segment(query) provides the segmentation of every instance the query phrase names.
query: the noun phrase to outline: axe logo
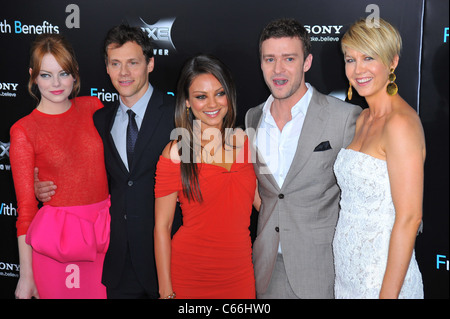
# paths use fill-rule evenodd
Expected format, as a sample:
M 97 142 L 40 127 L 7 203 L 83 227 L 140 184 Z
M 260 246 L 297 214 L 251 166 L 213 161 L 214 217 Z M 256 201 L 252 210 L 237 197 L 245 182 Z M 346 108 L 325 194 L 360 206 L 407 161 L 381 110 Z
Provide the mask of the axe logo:
M 127 20 L 130 25 L 140 27 L 149 37 L 152 41 L 159 49 L 172 50 L 176 50 L 175 46 L 172 40 L 171 33 L 174 22 L 176 18 L 165 18 L 161 19 L 154 24 L 149 24 L 144 21 L 141 17 L 137 18 L 127 18 Z
M 9 157 L 9 153 L 10 143 L 5 143 L 1 141 L 0 142 L 0 160 L 2 160 L 4 158 Z

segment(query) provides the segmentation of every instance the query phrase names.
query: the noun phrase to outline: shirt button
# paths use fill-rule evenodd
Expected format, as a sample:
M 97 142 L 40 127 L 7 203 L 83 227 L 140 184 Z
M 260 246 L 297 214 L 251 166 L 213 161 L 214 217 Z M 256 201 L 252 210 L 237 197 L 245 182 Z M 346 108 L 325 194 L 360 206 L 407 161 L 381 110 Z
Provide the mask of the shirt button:
M 284 194 L 279 194 L 278 197 L 279 199 L 283 199 L 284 198 Z
M 133 186 L 133 181 L 128 181 L 128 186 L 131 186 L 129 187 Z
M 125 221 L 126 219 L 127 221 L 127 215 L 125 213 L 123 217 Z
M 279 227 L 277 225 L 275 228 L 276 233 L 277 232 L 279 232 Z

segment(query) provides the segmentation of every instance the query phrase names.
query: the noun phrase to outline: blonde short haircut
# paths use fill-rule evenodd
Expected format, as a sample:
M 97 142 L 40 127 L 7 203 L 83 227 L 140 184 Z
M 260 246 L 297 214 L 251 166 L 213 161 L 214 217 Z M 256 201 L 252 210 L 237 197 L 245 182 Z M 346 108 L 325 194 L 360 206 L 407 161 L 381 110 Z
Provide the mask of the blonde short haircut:
M 371 25 L 368 24 L 364 18 L 354 23 L 347 31 L 342 38 L 341 43 L 341 48 L 344 54 L 347 47 L 373 57 L 377 55 L 388 68 L 396 55 L 400 56 L 402 45 L 402 39 L 397 29 L 385 20 L 379 18 L 379 26 Z

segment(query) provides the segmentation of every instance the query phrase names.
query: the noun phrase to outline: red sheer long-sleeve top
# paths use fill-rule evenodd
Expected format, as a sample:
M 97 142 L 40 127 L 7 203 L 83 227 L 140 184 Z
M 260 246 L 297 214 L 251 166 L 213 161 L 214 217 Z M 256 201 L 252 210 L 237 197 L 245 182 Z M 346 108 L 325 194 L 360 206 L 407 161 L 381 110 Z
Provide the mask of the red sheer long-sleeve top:
M 79 97 L 72 100 L 71 108 L 62 114 L 52 115 L 46 114 L 35 109 L 28 115 L 16 122 L 11 128 L 10 159 L 18 207 L 17 236 L 25 234 L 38 209 L 38 202 L 35 197 L 34 186 L 34 167 L 39 168 L 39 180 L 44 181 L 53 181 L 57 187 L 55 195 L 43 205 L 62 206 L 71 206 L 86 205 L 102 201 L 108 197 L 108 187 L 104 160 L 103 143 L 93 123 L 93 113 L 104 105 L 95 97 Z

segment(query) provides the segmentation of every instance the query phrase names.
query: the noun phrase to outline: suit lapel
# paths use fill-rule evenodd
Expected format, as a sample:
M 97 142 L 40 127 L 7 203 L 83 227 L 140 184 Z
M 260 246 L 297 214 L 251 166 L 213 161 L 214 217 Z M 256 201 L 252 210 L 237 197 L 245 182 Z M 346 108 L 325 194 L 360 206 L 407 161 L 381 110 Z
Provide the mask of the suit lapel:
M 257 130 L 262 120 L 263 111 L 262 110 L 264 103 L 254 109 L 254 113 L 250 120 L 249 124 L 251 128 L 255 130 L 252 134 L 253 135 L 251 139 L 252 151 L 257 153 L 255 158 L 256 164 L 255 169 L 258 170 L 256 173 L 260 178 L 264 178 L 268 180 L 273 186 L 277 191 L 280 191 L 278 184 L 273 176 L 264 160 L 262 155 L 257 148 L 256 150 L 254 146 L 256 137 L 255 132 L 257 135 Z
M 154 89 L 153 93 L 147 106 L 143 120 L 138 135 L 136 142 L 134 153 L 134 158 L 130 172 L 131 172 L 138 162 L 146 146 L 150 141 L 152 137 L 155 132 L 158 123 L 161 117 L 162 113 L 160 109 L 163 103 L 163 98 L 162 93 Z
M 320 103 L 320 94 L 313 88 L 313 93 L 307 112 L 297 146 L 296 152 L 282 188 L 289 184 L 302 169 L 312 154 L 324 130 L 326 123 L 326 117 L 323 103 Z
M 110 154 L 109 158 L 113 158 L 116 162 L 117 163 L 117 167 L 119 167 L 124 174 L 128 174 L 128 171 L 125 165 L 122 160 L 114 142 L 111 132 L 115 119 L 119 105 L 119 103 L 115 103 L 117 104 L 113 106 L 111 111 L 106 119 L 106 130 L 105 135 L 106 139 L 105 141 L 107 145 L 104 146 L 109 150 Z

